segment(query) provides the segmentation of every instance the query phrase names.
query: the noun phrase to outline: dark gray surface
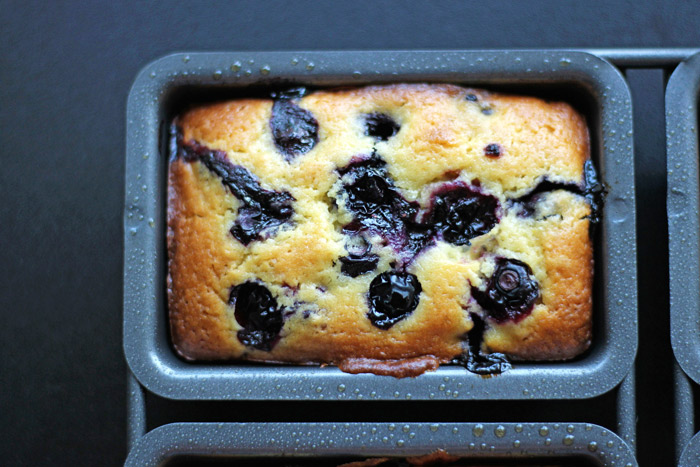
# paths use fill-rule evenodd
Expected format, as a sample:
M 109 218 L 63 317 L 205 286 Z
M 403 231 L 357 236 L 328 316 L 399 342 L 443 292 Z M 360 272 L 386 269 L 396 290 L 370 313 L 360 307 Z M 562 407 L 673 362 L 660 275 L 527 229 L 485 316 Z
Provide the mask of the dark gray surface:
M 3 0 L 0 4 L 0 146 L 3 168 L 0 172 L 0 263 L 3 272 L 0 293 L 3 318 L 0 330 L 0 419 L 2 430 L 0 457 L 8 465 L 119 465 L 125 457 L 125 366 L 121 351 L 121 240 L 126 96 L 138 69 L 155 58 L 177 50 L 246 50 L 525 47 L 700 46 L 699 2 L 566 2 L 453 2 L 436 5 L 426 2 L 347 2 L 271 4 L 266 2 L 211 3 L 74 2 L 70 4 Z M 653 280 L 653 268 L 639 276 L 650 300 L 640 317 L 642 347 L 671 346 L 649 329 L 659 323 L 668 327 L 663 298 L 666 291 Z M 650 194 L 641 210 L 664 204 L 665 176 L 663 153 L 649 153 L 647 173 L 637 175 L 639 192 Z M 640 394 L 639 406 L 652 412 L 671 408 L 672 385 L 639 364 L 639 388 L 653 389 L 652 396 Z M 656 220 L 640 229 L 641 256 L 664 249 L 662 221 Z M 639 448 L 646 465 L 667 465 L 669 443 L 644 443 Z M 649 432 L 668 440 L 670 425 Z M 459 410 L 450 416 L 456 419 L 470 416 Z

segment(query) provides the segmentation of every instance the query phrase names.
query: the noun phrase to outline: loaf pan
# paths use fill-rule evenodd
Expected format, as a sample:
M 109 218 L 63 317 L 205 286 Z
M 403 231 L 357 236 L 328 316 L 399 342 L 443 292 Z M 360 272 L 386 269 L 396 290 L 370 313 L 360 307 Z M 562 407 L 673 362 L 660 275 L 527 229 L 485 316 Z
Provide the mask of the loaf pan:
M 700 466 L 700 436 L 693 437 L 695 416 L 694 415 L 694 406 L 693 383 L 676 363 L 674 370 L 674 387 L 675 429 L 676 455 L 680 467 L 695 466 Z
M 157 428 L 138 440 L 129 454 L 125 466 L 152 466 L 175 465 L 186 460 L 192 465 L 214 460 L 230 462 L 224 465 L 290 465 L 332 466 L 345 462 L 375 457 L 402 457 L 427 455 L 439 449 L 473 461 L 492 461 L 499 458 L 504 466 L 521 465 L 512 462 L 535 462 L 539 465 L 553 463 L 580 466 L 608 466 L 631 467 L 637 465 L 633 452 L 627 444 L 615 434 L 597 425 L 580 423 L 564 424 L 509 423 L 505 424 L 441 423 L 348 423 L 342 424 L 320 423 L 274 423 L 270 424 L 256 423 L 173 423 Z
M 700 432 L 693 437 L 682 452 L 678 464 L 679 467 L 696 467 L 700 466 Z
M 698 189 L 698 103 L 700 80 L 700 54 L 696 54 L 680 64 L 672 75 L 668 83 L 666 93 L 667 171 L 667 209 L 668 213 L 671 340 L 675 356 L 682 368 L 696 383 L 700 383 L 700 212 L 700 199 Z
M 137 77 L 128 98 L 125 220 L 124 347 L 127 361 L 136 378 L 149 390 L 165 398 L 189 400 L 202 399 L 375 399 L 511 399 L 588 398 L 607 392 L 622 380 L 633 364 L 637 346 L 637 308 L 634 176 L 630 93 L 618 69 L 592 54 L 569 51 L 454 51 L 386 52 L 294 52 L 173 54 L 149 64 Z M 483 378 L 456 366 L 446 366 L 412 379 L 345 374 L 334 367 L 299 367 L 235 363 L 187 363 L 176 356 L 169 341 L 166 292 L 166 184 L 167 160 L 166 129 L 177 107 L 195 100 L 220 99 L 287 85 L 319 87 L 393 82 L 443 82 L 477 86 L 570 101 L 585 114 L 590 128 L 592 156 L 608 192 L 602 218 L 595 235 L 594 339 L 589 352 L 570 362 L 515 364 L 513 369 L 497 377 Z

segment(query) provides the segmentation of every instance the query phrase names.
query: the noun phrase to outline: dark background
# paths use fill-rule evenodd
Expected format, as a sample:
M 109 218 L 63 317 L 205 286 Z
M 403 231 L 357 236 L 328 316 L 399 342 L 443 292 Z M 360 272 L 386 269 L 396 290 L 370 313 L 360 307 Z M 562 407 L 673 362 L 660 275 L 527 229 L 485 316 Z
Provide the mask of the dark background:
M 125 415 L 126 369 L 121 346 L 123 173 L 125 144 L 125 106 L 129 88 L 139 69 L 154 59 L 174 51 L 261 50 L 537 48 L 560 47 L 700 47 L 700 1 L 649 2 L 553 1 L 423 2 L 414 1 L 286 2 L 36 2 L 0 0 L 0 313 L 0 462 L 4 465 L 120 465 L 126 456 Z M 637 165 L 641 344 L 638 362 L 639 459 L 642 465 L 669 465 L 672 460 L 672 358 L 668 333 L 668 284 L 666 245 L 663 89 L 669 70 L 636 70 L 627 74 L 634 96 Z M 228 420 L 309 419 L 308 406 L 271 404 L 182 406 L 153 398 L 150 426 L 177 419 L 179 409 L 183 419 L 212 418 L 211 411 Z M 450 406 L 425 403 L 389 407 L 373 419 L 376 404 L 328 405 L 328 415 L 350 420 L 349 410 L 363 420 L 405 418 L 460 421 L 460 413 Z M 574 411 L 585 410 L 595 420 L 607 417 L 577 404 L 570 406 L 571 418 L 582 418 Z M 538 421 L 538 404 L 522 405 L 529 421 Z M 600 401 L 599 411 L 611 411 L 609 397 Z

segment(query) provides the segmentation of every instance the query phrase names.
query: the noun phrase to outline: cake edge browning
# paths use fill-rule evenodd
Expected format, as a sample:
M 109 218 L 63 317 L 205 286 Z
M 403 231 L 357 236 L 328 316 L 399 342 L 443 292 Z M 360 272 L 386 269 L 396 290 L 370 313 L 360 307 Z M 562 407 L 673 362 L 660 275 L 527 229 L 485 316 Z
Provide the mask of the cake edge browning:
M 194 177 L 192 165 L 174 158 L 169 164 L 167 245 L 168 257 L 167 292 L 172 343 L 178 354 L 187 361 L 204 360 L 220 360 L 234 358 L 238 355 L 230 350 L 241 346 L 234 337 L 235 333 L 229 323 L 224 310 L 225 304 L 213 291 L 212 285 L 216 280 L 214 270 L 210 266 L 193 268 L 188 265 L 188 256 L 194 263 L 201 262 L 209 256 L 201 253 L 206 252 L 206 244 L 187 240 L 198 233 L 191 230 L 185 221 L 188 217 L 197 217 L 196 212 L 192 212 L 192 204 L 183 202 L 184 192 L 188 190 L 193 191 L 192 186 L 188 181 Z M 189 247 L 190 251 L 184 251 L 183 245 Z
M 484 342 L 490 351 L 503 353 L 512 359 L 519 361 L 554 361 L 569 360 L 580 355 L 590 347 L 592 340 L 593 288 L 593 271 L 594 263 L 592 243 L 589 239 L 590 222 L 586 216 L 577 220 L 547 230 L 541 235 L 547 273 L 547 282 L 540 301 L 546 306 L 541 308 L 535 307 L 531 315 L 518 324 L 508 323 L 491 327 L 484 335 Z M 578 211 L 591 212 L 587 204 Z M 591 265 L 587 269 L 580 265 Z

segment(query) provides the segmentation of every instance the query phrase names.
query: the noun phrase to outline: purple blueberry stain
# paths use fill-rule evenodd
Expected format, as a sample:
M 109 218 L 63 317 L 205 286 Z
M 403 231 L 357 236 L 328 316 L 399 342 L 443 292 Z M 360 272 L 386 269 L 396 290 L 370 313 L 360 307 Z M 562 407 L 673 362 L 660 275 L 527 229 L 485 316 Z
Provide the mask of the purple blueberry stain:
M 535 303 L 540 296 L 539 285 L 533 275 L 530 267 L 524 262 L 514 259 L 499 257 L 496 261 L 496 270 L 487 281 L 485 291 L 472 286 L 472 296 L 483 309 L 488 317 L 499 323 L 510 321 L 517 322 L 529 315 L 533 308 Z
M 596 224 L 601 221 L 602 209 L 605 196 L 607 191 L 603 183 L 598 178 L 593 161 L 587 160 L 584 164 L 584 184 L 582 192 L 589 203 L 591 207 L 591 214 L 589 217 L 591 224 Z
M 453 363 L 464 366 L 467 370 L 473 373 L 484 376 L 488 376 L 500 374 L 511 369 L 512 366 L 506 356 L 501 353 L 485 353 L 480 349 L 483 342 L 483 335 L 487 324 L 475 313 L 471 313 L 470 316 L 474 324 L 472 329 L 467 333 L 467 340 L 468 348 L 466 352 L 454 359 Z
M 296 157 L 307 153 L 317 144 L 319 125 L 311 112 L 298 106 L 294 98 L 302 97 L 306 91 L 302 88 L 297 88 L 286 92 L 273 94 L 274 100 L 270 122 L 271 129 L 275 146 L 284 156 L 287 162 L 293 161 Z
M 589 160 L 584 163 L 584 176 L 582 182 L 578 184 L 574 183 L 553 181 L 545 177 L 539 180 L 536 186 L 527 193 L 517 198 L 513 198 L 509 199 L 509 204 L 513 206 L 520 206 L 520 216 L 531 216 L 535 213 L 537 203 L 543 194 L 558 190 L 563 190 L 585 197 L 591 208 L 591 213 L 588 217 L 592 227 L 601 221 L 602 211 L 605 196 L 607 192 L 604 184 L 598 180 L 598 176 L 592 161 Z
M 209 170 L 220 178 L 222 182 L 240 202 L 236 220 L 230 230 L 231 234 L 244 245 L 248 245 L 251 241 L 263 239 L 263 235 L 271 233 L 277 228 L 290 220 L 294 212 L 292 204 L 294 200 L 290 193 L 267 190 L 262 187 L 258 179 L 242 166 L 232 164 L 228 159 L 224 151 L 212 150 L 194 141 L 185 143 L 181 139 L 181 135 L 178 131 L 177 138 L 178 155 L 188 162 L 199 161 L 205 165 Z
M 495 197 L 483 193 L 478 186 L 471 186 L 465 182 L 455 181 L 444 183 L 434 190 L 427 210 L 421 210 L 418 203 L 406 200 L 390 179 L 385 162 L 374 152 L 370 157 L 354 157 L 348 166 L 338 170 L 344 184 L 345 206 L 355 219 L 343 228 L 343 233 L 353 236 L 364 234 L 381 236 L 383 245 L 389 245 L 398 254 L 400 267 L 405 268 L 422 251 L 440 239 L 456 245 L 466 245 L 473 238 L 489 232 L 499 221 L 500 205 Z
M 376 276 L 370 284 L 368 297 L 369 307 L 368 318 L 373 325 L 383 330 L 387 330 L 399 321 L 405 318 L 415 310 L 418 305 L 422 288 L 417 276 L 409 273 L 396 271 L 388 271 Z
M 270 351 L 279 339 L 279 334 L 283 326 L 285 310 L 277 306 L 277 302 L 269 291 L 264 285 L 254 282 L 246 282 L 232 288 L 229 298 L 229 305 L 234 306 L 234 315 L 237 322 L 243 327 L 237 334 L 239 341 L 245 345 L 259 350 Z
M 381 113 L 372 113 L 365 116 L 365 135 L 373 138 L 379 141 L 386 141 L 397 134 L 400 129 L 400 127 L 398 123 L 388 115 Z

